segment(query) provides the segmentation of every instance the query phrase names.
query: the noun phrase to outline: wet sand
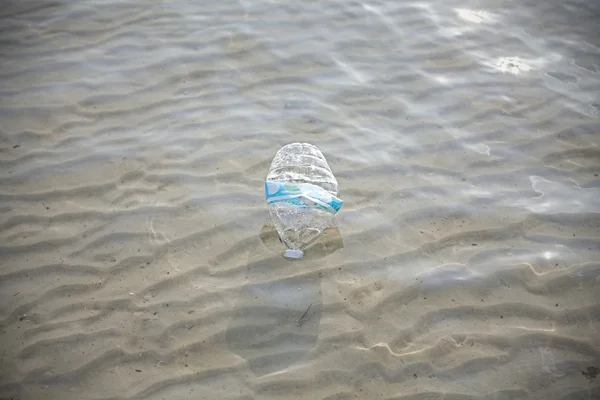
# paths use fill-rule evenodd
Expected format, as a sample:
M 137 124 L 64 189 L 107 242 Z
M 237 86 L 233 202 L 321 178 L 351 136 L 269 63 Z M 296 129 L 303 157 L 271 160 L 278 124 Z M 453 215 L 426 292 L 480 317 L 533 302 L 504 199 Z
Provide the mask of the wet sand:
M 454 399 L 600 399 L 600 207 L 600 43 L 597 24 L 600 8 L 593 2 L 325 2 L 223 1 L 219 2 L 8 1 L 0 12 L 0 399 Z M 272 158 L 281 145 L 297 141 L 314 143 L 323 151 L 337 178 L 344 205 L 331 229 L 297 263 L 282 259 L 282 246 L 268 219 L 262 185 Z

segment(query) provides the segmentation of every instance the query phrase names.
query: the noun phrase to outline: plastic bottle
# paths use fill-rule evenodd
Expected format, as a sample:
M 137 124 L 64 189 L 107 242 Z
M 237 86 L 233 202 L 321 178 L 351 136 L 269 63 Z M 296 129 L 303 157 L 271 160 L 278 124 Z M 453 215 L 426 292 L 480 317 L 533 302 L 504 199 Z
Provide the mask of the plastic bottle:
M 316 146 L 306 143 L 292 143 L 281 148 L 276 154 L 272 162 L 266 179 L 265 186 L 266 197 L 270 215 L 282 241 L 287 247 L 284 253 L 285 258 L 298 259 L 303 257 L 303 250 L 320 235 L 322 231 L 326 229 L 343 203 L 337 196 L 338 187 L 337 182 L 323 154 Z

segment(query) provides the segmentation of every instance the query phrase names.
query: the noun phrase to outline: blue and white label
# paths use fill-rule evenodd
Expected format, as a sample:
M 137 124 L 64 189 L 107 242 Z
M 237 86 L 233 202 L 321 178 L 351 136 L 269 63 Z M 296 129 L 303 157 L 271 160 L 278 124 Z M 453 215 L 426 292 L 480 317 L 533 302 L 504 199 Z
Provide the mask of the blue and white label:
M 319 208 L 334 214 L 338 212 L 342 205 L 343 201 L 322 188 L 315 185 L 304 183 L 297 184 L 267 181 L 265 184 L 266 199 L 268 204 L 283 202 L 294 205 L 301 208 Z

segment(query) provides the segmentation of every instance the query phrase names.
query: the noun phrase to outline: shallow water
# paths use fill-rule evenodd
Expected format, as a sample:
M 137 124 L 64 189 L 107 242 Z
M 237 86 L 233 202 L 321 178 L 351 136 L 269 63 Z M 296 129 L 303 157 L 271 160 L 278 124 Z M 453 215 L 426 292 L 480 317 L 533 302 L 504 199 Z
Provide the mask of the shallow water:
M 0 398 L 13 399 L 571 399 L 600 399 L 600 240 L 600 64 L 599 3 L 591 1 L 414 2 L 132 1 L 6 1 L 0 11 Z M 268 223 L 263 188 L 269 163 L 280 146 L 295 141 L 312 142 L 323 151 L 337 178 L 344 205 L 333 226 L 299 263 L 284 261 L 276 234 Z

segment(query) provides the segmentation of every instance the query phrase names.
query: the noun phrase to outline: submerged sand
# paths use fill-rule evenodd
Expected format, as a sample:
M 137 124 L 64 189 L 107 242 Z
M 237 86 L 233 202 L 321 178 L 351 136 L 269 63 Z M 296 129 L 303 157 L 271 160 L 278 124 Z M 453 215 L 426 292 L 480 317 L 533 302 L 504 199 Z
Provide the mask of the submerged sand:
M 8 1 L 0 11 L 0 394 L 2 399 L 500 399 L 591 399 L 600 398 L 600 168 L 598 5 L 593 2 L 400 2 L 138 1 Z M 271 159 L 280 146 L 295 141 L 312 142 L 323 151 L 338 180 L 343 207 L 334 226 L 298 262 L 285 261 L 264 202 L 263 183 Z

